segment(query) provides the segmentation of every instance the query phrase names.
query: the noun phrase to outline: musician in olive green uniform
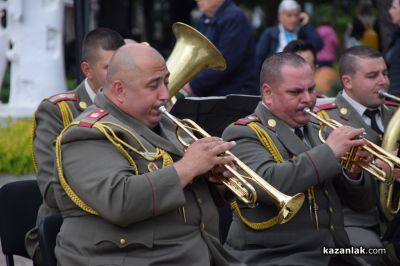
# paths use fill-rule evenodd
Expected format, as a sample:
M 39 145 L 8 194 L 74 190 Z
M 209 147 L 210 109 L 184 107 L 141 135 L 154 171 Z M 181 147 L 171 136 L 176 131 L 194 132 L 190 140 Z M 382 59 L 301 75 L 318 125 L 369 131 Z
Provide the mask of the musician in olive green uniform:
M 291 195 L 304 192 L 307 199 L 297 214 L 286 224 L 277 224 L 273 217 L 278 213 L 267 194 L 257 187 L 258 205 L 252 209 L 240 203 L 236 209 L 225 246 L 234 255 L 249 265 L 362 265 L 363 261 L 351 255 L 341 256 L 323 254 L 323 248 L 348 247 L 349 243 L 344 227 L 340 201 L 339 197 L 343 197 L 353 209 L 366 210 L 374 203 L 364 189 L 369 181 L 358 167 L 353 166 L 349 171 L 342 169 L 338 159 L 352 147 L 364 144 L 364 140 L 354 138 L 365 130 L 345 126 L 335 130 L 330 134 L 325 144 L 321 144 L 318 135 L 318 123 L 310 121 L 310 117 L 303 112 L 304 108 L 313 108 L 316 100 L 315 86 L 312 69 L 304 59 L 294 53 L 278 53 L 265 60 L 260 76 L 260 83 L 262 99 L 252 115 L 240 120 L 226 129 L 223 134 L 224 140 L 235 141 L 238 145 L 231 151 L 268 182 L 284 194 Z M 367 160 L 368 155 L 359 151 L 358 155 Z M 337 190 L 338 185 L 341 189 Z
M 103 85 L 106 75 L 108 63 L 112 55 L 120 46 L 124 45 L 124 40 L 120 34 L 112 30 L 105 28 L 97 28 L 86 35 L 83 44 L 83 61 L 81 64 L 81 68 L 86 78 L 75 90 L 62 93 L 52 96 L 43 100 L 36 111 L 34 118 L 34 124 L 33 149 L 34 161 L 37 177 L 39 187 L 44 200 L 39 210 L 36 224 L 37 226 L 28 232 L 26 238 L 26 247 L 29 254 L 35 261 L 36 265 L 41 265 L 40 253 L 38 247 L 37 228 L 45 217 L 50 214 L 59 212 L 54 196 L 53 185 L 55 181 L 54 174 L 55 166 L 53 148 L 53 143 L 60 132 L 66 126 L 92 103 L 98 89 Z
M 183 145 L 178 142 L 175 133 L 176 125 L 162 116 L 159 107 L 166 104 L 169 97 L 168 86 L 169 73 L 163 57 L 151 47 L 139 44 L 129 44 L 120 48 L 111 59 L 104 90 L 97 94 L 94 105 L 79 116 L 57 139 L 56 147 L 59 184 L 56 189 L 57 202 L 65 219 L 57 239 L 56 256 L 60 265 L 234 265 L 241 265 L 219 244 L 218 225 L 218 213 L 210 193 L 207 178 L 201 174 L 214 172 L 227 174 L 220 165 L 233 162 L 233 158 L 219 155 L 234 146 L 235 142 L 225 142 L 215 137 L 203 138 L 191 144 L 183 155 Z
M 341 56 L 339 62 L 339 68 L 343 90 L 337 96 L 334 103 L 317 106 L 326 117 L 335 120 L 342 124 L 348 125 L 359 128 L 364 128 L 366 133 L 365 137 L 374 143 L 380 146 L 383 133 L 397 107 L 395 103 L 387 102 L 378 94 L 379 90 L 387 91 L 389 86 L 388 72 L 386 64 L 382 55 L 379 51 L 365 46 L 357 46 L 347 49 Z M 355 212 L 345 204 L 343 209 L 345 221 L 345 228 L 353 246 L 360 246 L 378 248 L 383 246 L 380 240 L 379 227 L 380 216 L 376 205 L 372 208 L 365 212 Z M 384 261 L 383 256 L 375 255 L 366 256 L 366 260 L 372 265 L 384 265 L 389 263 Z M 372 182 L 371 195 L 376 197 L 375 202 L 379 203 L 377 182 Z

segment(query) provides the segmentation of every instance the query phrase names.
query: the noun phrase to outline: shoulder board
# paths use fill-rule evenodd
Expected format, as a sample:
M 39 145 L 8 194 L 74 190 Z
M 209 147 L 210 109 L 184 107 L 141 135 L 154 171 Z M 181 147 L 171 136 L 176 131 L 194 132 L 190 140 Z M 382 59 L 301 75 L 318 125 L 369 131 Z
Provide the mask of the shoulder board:
M 77 101 L 78 99 L 76 93 L 77 92 L 64 92 L 62 93 L 61 93 L 48 97 L 47 100 L 55 104 L 56 104 L 63 101 Z
M 81 127 L 92 127 L 94 123 L 95 123 L 102 118 L 108 114 L 108 112 L 102 109 L 98 108 L 95 109 L 86 115 L 82 118 L 78 125 Z
M 233 124 L 237 125 L 241 125 L 245 126 L 250 123 L 253 122 L 261 122 L 261 121 L 258 116 L 257 116 L 253 114 L 254 115 L 250 115 L 246 117 L 239 119 Z
M 386 105 L 390 106 L 399 107 L 400 104 L 392 101 L 385 100 L 384 103 Z
M 318 110 L 326 110 L 333 109 L 337 108 L 337 105 L 334 103 L 325 103 L 327 104 L 323 104 L 315 106 Z

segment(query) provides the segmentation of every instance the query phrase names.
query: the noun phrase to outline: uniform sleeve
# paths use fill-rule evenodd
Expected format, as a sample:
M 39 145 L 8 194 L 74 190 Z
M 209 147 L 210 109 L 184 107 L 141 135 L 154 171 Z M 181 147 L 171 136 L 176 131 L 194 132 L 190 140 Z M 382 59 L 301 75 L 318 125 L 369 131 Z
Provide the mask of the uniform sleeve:
M 222 54 L 225 59 L 227 67 L 225 71 L 205 70 L 195 77 L 190 83 L 190 85 L 195 95 L 200 96 L 210 95 L 210 90 L 216 87 L 224 81 L 225 77 L 229 75 L 238 68 L 240 63 L 242 62 L 248 48 L 248 44 L 253 37 L 253 33 L 247 22 L 245 17 L 242 13 L 237 16 L 230 16 L 217 26 L 216 38 L 214 44 Z
M 243 126 L 230 126 L 223 134 L 223 138 L 228 141 L 235 140 L 237 144 L 232 151 L 235 155 L 260 176 L 266 180 L 271 185 L 280 191 L 288 195 L 293 195 L 304 191 L 311 186 L 319 183 L 336 176 L 341 173 L 341 168 L 331 149 L 325 144 L 319 145 L 301 154 L 296 158 L 288 158 L 282 163 L 277 163 L 269 152 L 261 143 L 257 137 L 250 128 Z M 282 151 L 283 147 L 276 142 L 278 149 Z M 258 191 L 258 195 L 265 195 L 263 191 Z M 259 198 L 260 202 L 268 199 Z
M 109 141 L 103 138 L 86 138 L 82 141 L 74 141 L 62 145 L 62 152 L 64 175 L 71 188 L 84 202 L 90 206 L 109 222 L 120 226 L 124 226 L 159 215 L 177 208 L 185 203 L 185 199 L 176 170 L 173 166 L 163 168 L 154 172 L 136 175 L 128 161 Z M 148 163 L 134 154 L 133 157 L 139 168 Z
M 36 113 L 34 138 L 33 141 L 33 146 L 35 158 L 38 167 L 37 178 L 38 184 L 42 195 L 47 205 L 54 208 L 57 207 L 54 195 L 53 186 L 55 181 L 54 142 L 56 138 L 63 128 L 63 124 L 60 111 L 57 105 L 45 100 L 39 106 Z

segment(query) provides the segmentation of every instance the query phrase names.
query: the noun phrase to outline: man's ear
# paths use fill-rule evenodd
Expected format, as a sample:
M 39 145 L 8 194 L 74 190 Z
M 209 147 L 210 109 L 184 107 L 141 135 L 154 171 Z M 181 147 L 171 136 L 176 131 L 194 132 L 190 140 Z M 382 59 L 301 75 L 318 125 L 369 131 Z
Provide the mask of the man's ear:
M 125 102 L 126 96 L 126 89 L 127 89 L 123 82 L 119 80 L 115 80 L 112 87 L 113 93 L 118 102 L 122 104 Z
M 351 91 L 352 89 L 352 80 L 351 76 L 347 75 L 343 75 L 341 78 L 342 83 L 345 89 Z
M 271 86 L 269 84 L 265 83 L 263 83 L 261 89 L 261 95 L 263 100 L 266 105 L 268 105 L 271 101 L 271 97 L 272 99 L 271 95 L 272 93 Z
M 83 73 L 88 79 L 92 79 L 92 73 L 89 63 L 84 61 L 84 62 L 81 63 L 81 69 Z

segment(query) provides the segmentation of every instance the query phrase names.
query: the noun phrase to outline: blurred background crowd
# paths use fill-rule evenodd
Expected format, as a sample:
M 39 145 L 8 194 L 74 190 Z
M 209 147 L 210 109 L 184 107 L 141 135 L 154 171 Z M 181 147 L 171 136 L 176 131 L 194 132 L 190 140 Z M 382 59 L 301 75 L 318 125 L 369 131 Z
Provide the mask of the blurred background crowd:
M 116 30 L 125 38 L 148 42 L 167 58 L 175 44 L 175 39 L 171 27 L 174 22 L 179 21 L 195 26 L 202 13 L 196 8 L 196 1 L 160 0 L 121 0 L 115 1 L 97 0 L 79 1 L 67 0 L 65 7 L 65 65 L 69 88 L 74 88 L 77 82 L 82 78 L 79 67 L 80 60 L 76 53 L 80 39 L 76 38 L 77 24 L 82 24 L 85 32 L 98 27 L 106 27 Z M 343 49 L 361 43 L 378 49 L 386 55 L 392 42 L 396 27 L 388 13 L 393 0 L 298 0 L 302 10 L 309 16 L 309 23 L 316 31 L 324 42 L 324 46 L 316 54 L 319 68 L 316 73 L 316 78 L 319 89 L 322 93 L 331 96 L 335 95 L 340 86 L 336 81 L 337 77 L 336 65 L 338 56 Z M 253 29 L 256 42 L 260 43 L 264 30 L 277 24 L 280 19 L 278 14 L 279 0 L 235 0 L 234 2 L 244 11 Z M 1 101 L 6 103 L 8 99 L 7 86 L 7 76 L 1 92 Z M 83 6 L 80 18 L 76 19 L 77 13 L 76 9 L 77 3 Z

